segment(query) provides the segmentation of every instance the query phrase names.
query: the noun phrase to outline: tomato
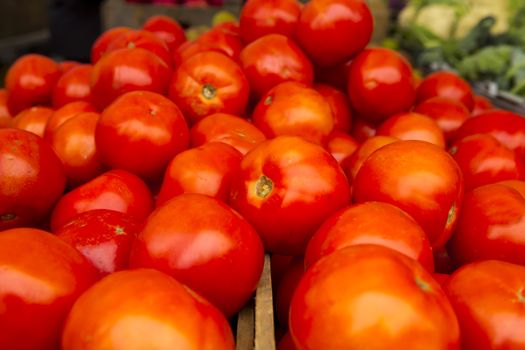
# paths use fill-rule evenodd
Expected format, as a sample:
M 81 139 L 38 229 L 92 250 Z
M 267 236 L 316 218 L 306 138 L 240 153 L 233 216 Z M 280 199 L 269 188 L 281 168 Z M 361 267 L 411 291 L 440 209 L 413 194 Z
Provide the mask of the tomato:
M 523 349 L 522 319 L 525 315 L 523 305 L 524 301 L 523 288 L 523 281 L 525 277 L 525 267 L 499 261 L 492 260 L 473 263 L 463 267 L 454 273 L 446 285 L 445 290 L 454 309 L 461 328 L 463 349 L 495 350 L 512 349 Z
M 329 135 L 324 144 L 324 148 L 336 159 L 341 166 L 346 163 L 359 146 L 359 144 L 354 138 L 347 134 L 339 130 L 335 130 Z
M 352 106 L 362 119 L 372 122 L 380 122 L 395 114 L 408 111 L 415 102 L 415 84 L 412 73 L 412 69 L 407 60 L 398 53 L 392 50 L 383 48 L 369 48 L 360 53 L 351 63 L 348 78 L 347 92 Z
M 110 350 L 153 349 L 159 350 L 178 349 L 218 349 L 231 350 L 235 349 L 233 336 L 228 322 L 220 312 L 206 301 L 172 278 L 158 271 L 147 269 L 140 269 L 129 271 L 120 271 L 106 277 L 83 294 L 75 303 L 65 323 L 61 349 L 66 350 L 86 350 L 105 349 Z
M 250 85 L 253 96 L 256 101 L 277 85 L 286 81 L 293 81 L 310 85 L 313 83 L 313 67 L 307 57 L 295 43 L 291 39 L 279 34 L 271 34 L 260 38 L 247 45 L 241 53 L 240 59 L 245 73 Z
M 155 15 L 157 16 L 152 16 L 147 19 L 142 28 L 147 31 L 151 32 L 164 42 L 172 52 L 177 49 L 180 45 L 186 41 L 186 36 L 184 31 L 180 24 L 176 21 L 170 17 L 162 15 Z
M 289 264 L 284 272 L 281 280 L 274 293 L 276 314 L 279 326 L 284 329 L 287 329 L 288 325 L 288 318 L 290 305 L 294 292 L 304 273 L 305 269 L 303 259 L 302 257 L 295 257 Z
M 118 97 L 127 92 L 139 90 L 145 90 L 155 92 L 162 94 L 166 94 L 172 73 L 170 67 L 163 62 L 160 58 L 149 51 L 139 48 L 126 48 L 107 53 L 94 67 L 91 80 L 92 96 L 95 106 L 102 110 L 110 104 Z
M 250 122 L 242 118 L 233 115 L 221 113 L 216 113 L 202 119 L 191 127 L 190 132 L 190 141 L 192 147 L 197 147 L 209 142 L 221 142 L 231 145 L 244 155 L 260 143 L 266 139 L 262 132 Z
M 435 271 L 438 273 L 449 274 L 453 272 L 456 268 L 455 264 L 450 256 L 446 247 L 442 247 L 433 251 L 434 255 L 434 261 Z
M 269 138 L 284 135 L 300 136 L 309 141 L 321 144 L 328 136 L 334 128 L 334 119 L 330 106 L 322 95 L 313 89 L 301 83 L 291 81 L 282 83 L 274 87 L 265 95 L 261 99 L 257 105 L 252 115 L 253 123 L 257 127 Z
M 7 72 L 5 80 L 5 85 L 9 93 L 7 103 L 11 115 L 15 115 L 27 108 L 37 105 L 49 105 L 51 102 L 52 91 L 61 74 L 60 69 L 57 63 L 51 59 L 38 54 L 27 54 L 17 59 L 11 66 Z
M 24 110 L 17 114 L 10 122 L 10 127 L 14 128 L 28 131 L 33 133 L 43 138 L 47 122 L 53 113 L 54 112 L 51 108 L 40 106 L 35 106 Z
M 397 138 L 401 140 L 416 140 L 425 141 L 445 149 L 445 139 L 443 131 L 441 130 L 436 121 L 431 118 L 421 114 L 413 112 L 406 112 L 404 113 L 400 113 L 386 119 L 378 128 L 376 135 L 383 136 L 389 136 Z
M 181 109 L 188 121 L 192 124 L 211 114 L 218 113 L 229 113 L 242 116 L 246 108 L 249 96 L 249 84 L 240 66 L 225 55 L 214 52 L 202 52 L 194 55 L 182 63 L 177 69 L 170 83 L 169 96 Z
M 246 44 L 266 35 L 273 34 L 280 34 L 292 38 L 294 34 L 301 10 L 301 4 L 295 0 L 249 0 L 244 5 L 241 11 L 239 20 L 241 37 Z
M 243 157 L 238 175 L 233 179 L 230 201 L 232 207 L 241 213 L 255 228 L 263 240 L 266 250 L 273 253 L 288 255 L 298 255 L 304 252 L 307 242 L 324 220 L 337 210 L 348 204 L 350 199 L 349 186 L 345 176 L 335 159 L 321 147 L 298 137 L 288 136 L 282 136 L 263 142 Z
M 96 146 L 101 158 L 102 162 L 112 168 L 126 170 L 148 180 L 160 179 L 168 163 L 175 155 L 188 147 L 189 141 L 189 130 L 182 114 L 177 106 L 167 98 L 156 93 L 145 91 L 134 91 L 122 95 L 103 111 L 97 126 L 95 134 Z
M 490 110 L 494 108 L 491 101 L 487 98 L 483 96 L 474 94 L 474 107 L 471 114 L 472 116 L 476 116 L 482 113 Z
M 239 167 L 240 162 L 242 158 L 242 154 L 230 145 L 219 142 L 209 142 L 197 148 L 193 148 L 180 153 L 173 158 L 167 167 L 159 194 L 156 203 L 157 207 L 161 205 L 168 200 L 183 193 L 198 193 L 207 195 L 218 199 L 227 202 L 229 197 L 232 178 Z
M 347 87 L 347 80 L 349 73 L 351 62 L 351 60 L 334 66 L 328 67 L 314 66 L 315 72 L 315 78 L 316 82 L 329 85 L 337 89 L 342 91 L 346 91 Z
M 272 287 L 275 295 L 275 291 L 279 286 L 283 278 L 285 273 L 288 269 L 295 257 L 286 255 L 272 254 L 270 257 Z
M 8 92 L 4 89 L 0 89 L 0 128 L 3 128 L 8 127 L 11 121 L 12 117 L 11 112 L 10 114 L 7 104 L 8 96 Z
M 329 104 L 334 118 L 334 129 L 349 133 L 351 128 L 352 115 L 350 107 L 348 98 L 344 93 L 337 89 L 329 85 L 323 84 L 315 84 L 314 89 L 324 97 Z
M 47 215 L 64 190 L 66 180 L 63 167 L 60 160 L 53 151 L 51 147 L 39 137 L 32 133 L 21 130 L 7 128 L 0 131 L 0 231 L 14 227 L 38 225 Z
M 447 274 L 435 273 L 432 275 L 435 281 L 439 283 L 439 285 L 443 288 L 446 284 L 450 278 L 450 275 Z
M 73 218 L 55 232 L 57 236 L 78 250 L 102 276 L 113 272 L 127 268 L 132 244 L 142 226 L 134 218 L 124 213 L 105 209 L 99 209 L 81 213 Z
M 281 339 L 277 345 L 277 350 L 297 350 L 297 349 L 289 332 L 287 332 Z
M 525 196 L 513 187 L 503 183 L 497 183 L 479 187 L 466 194 L 462 211 L 457 228 L 449 244 L 449 251 L 453 259 L 459 264 L 463 264 L 479 260 L 485 260 L 496 259 L 518 264 L 525 265 L 525 258 L 522 254 L 525 244 L 522 238 L 525 220 Z
M 167 202 L 151 214 L 133 246 L 130 262 L 131 267 L 151 267 L 167 273 L 191 288 L 211 302 L 227 315 L 231 316 L 242 308 L 255 290 L 262 272 L 264 256 L 263 246 L 257 233 L 246 220 L 221 201 L 201 194 L 182 194 Z
M 412 259 L 391 249 L 374 245 L 357 245 L 340 250 L 321 260 L 306 271 L 294 294 L 291 305 L 289 322 L 291 335 L 298 349 L 424 349 L 459 349 L 459 326 L 453 310 L 444 292 L 428 272 Z
M 426 233 L 433 248 L 440 248 L 446 243 L 455 228 L 463 197 L 463 178 L 460 168 L 449 154 L 439 147 L 424 141 L 399 141 L 384 146 L 371 154 L 361 167 L 356 176 L 353 183 L 353 195 L 356 203 L 371 201 L 380 201 L 394 204 L 414 218 L 419 223 Z
M 93 66 L 88 64 L 80 65 L 69 70 L 62 75 L 54 88 L 52 98 L 54 107 L 59 108 L 69 103 L 77 101 L 82 101 L 91 102 L 91 89 L 90 82 Z
M 91 63 L 94 64 L 98 62 L 106 53 L 109 45 L 113 40 L 122 34 L 126 33 L 133 29 L 126 27 L 114 27 L 103 32 L 97 39 L 93 44 L 91 50 Z
M 105 173 L 78 187 L 64 195 L 57 203 L 52 213 L 51 220 L 51 228 L 54 233 L 69 221 L 75 216 L 86 211 L 97 209 L 109 209 L 125 213 L 130 215 L 140 222 L 144 221 L 153 209 L 153 201 L 152 196 L 146 184 L 134 175 L 123 170 L 113 170 Z
M 71 60 L 68 60 L 64 61 L 58 62 L 59 68 L 62 73 L 63 74 L 76 67 L 81 65 L 81 63 L 76 61 Z
M 400 140 L 396 138 L 389 136 L 374 136 L 363 142 L 357 149 L 356 149 L 347 162 L 342 165 L 346 175 L 351 181 L 354 179 L 362 165 L 369 156 L 374 152 L 380 148 L 386 145 Z
M 470 111 L 472 111 L 474 107 L 474 96 L 471 88 L 469 84 L 455 73 L 445 71 L 441 71 L 430 74 L 426 77 L 417 88 L 416 102 L 419 104 L 433 97 L 439 96 L 460 102 Z
M 54 133 L 58 127 L 66 121 L 72 118 L 81 113 L 86 112 L 97 112 L 96 108 L 92 104 L 88 102 L 82 101 L 78 101 L 74 102 L 71 102 L 56 110 L 54 112 L 49 118 L 46 125 L 44 133 L 44 139 L 50 141 Z
M 357 141 L 361 143 L 372 137 L 376 135 L 377 129 L 377 125 L 373 123 L 369 122 L 358 116 L 353 119 L 352 128 L 350 133 Z
M 305 5 L 301 12 L 296 29 L 296 35 L 299 44 L 318 66 L 333 66 L 347 61 L 364 49 L 371 39 L 373 30 L 373 18 L 370 10 L 365 1 L 359 0 L 312 0 Z
M 0 302 L 0 328 L 0 348 L 12 350 L 53 350 L 59 348 L 59 341 L 63 323 L 76 298 L 94 282 L 98 277 L 96 272 L 77 250 L 47 232 L 28 228 L 19 228 L 0 232 Z

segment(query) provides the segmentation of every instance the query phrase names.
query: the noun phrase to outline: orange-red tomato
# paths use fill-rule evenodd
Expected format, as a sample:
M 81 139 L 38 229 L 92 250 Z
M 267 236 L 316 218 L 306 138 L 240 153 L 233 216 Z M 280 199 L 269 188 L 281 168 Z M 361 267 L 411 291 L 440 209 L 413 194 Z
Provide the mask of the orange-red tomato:
M 388 118 L 378 127 L 376 135 L 381 136 L 389 136 L 397 138 L 401 140 L 415 140 L 426 141 L 442 148 L 446 147 L 444 134 L 437 122 L 428 116 L 413 112 L 406 112 L 404 113 L 400 113 Z
M 325 84 L 315 84 L 314 89 L 322 95 L 326 100 L 329 104 L 334 118 L 334 129 L 349 133 L 351 128 L 352 122 L 352 114 L 348 98 L 344 93 L 337 89 L 329 85 Z
M 91 50 L 91 63 L 94 64 L 98 62 L 106 53 L 109 45 L 113 40 L 122 34 L 123 34 L 133 30 L 127 27 L 115 27 L 110 29 L 109 29 L 102 33 L 93 44 Z
M 474 107 L 471 114 L 472 116 L 476 116 L 482 113 L 490 110 L 494 108 L 491 101 L 487 98 L 483 96 L 475 94 L 474 97 Z
M 359 147 L 359 143 L 351 136 L 343 132 L 338 130 L 334 130 L 327 138 L 324 143 L 324 147 L 338 162 L 343 168 L 347 161 L 348 162 L 350 158 L 357 149 Z
M 357 173 L 367 158 L 374 152 L 380 148 L 386 145 L 400 140 L 396 138 L 389 136 L 373 136 L 367 140 L 362 143 L 354 152 L 347 162 L 342 165 L 345 172 L 350 181 L 353 181 Z
M 24 110 L 17 114 L 10 122 L 10 127 L 14 128 L 28 131 L 33 133 L 43 138 L 46 125 L 54 111 L 50 108 L 41 106 L 35 106 Z
M 180 45 L 186 41 L 186 36 L 184 31 L 180 24 L 176 21 L 170 17 L 162 15 L 150 16 L 147 21 L 143 25 L 143 29 L 150 32 L 154 34 L 165 43 L 172 52 L 177 49 Z
M 54 88 L 52 98 L 54 108 L 60 108 L 69 103 L 77 101 L 82 101 L 91 102 L 91 91 L 90 80 L 93 69 L 92 65 L 84 64 L 86 65 L 79 65 L 64 73 L 60 78 Z
M 46 125 L 44 133 L 44 140 L 50 141 L 54 133 L 58 127 L 66 121 L 81 113 L 88 112 L 97 112 L 96 108 L 92 104 L 88 102 L 82 101 L 77 101 L 75 102 L 71 102 L 56 110 L 54 112 L 49 118 Z
M 11 121 L 12 117 L 11 113 L 9 111 L 7 104 L 8 97 L 8 93 L 6 89 L 0 89 L 0 128 L 3 128 L 8 127 Z
M 418 87 L 417 90 L 416 103 L 419 104 L 431 98 L 439 96 L 460 102 L 470 111 L 472 111 L 474 107 L 474 96 L 471 88 L 469 84 L 455 73 L 444 71 L 439 71 L 431 74 L 424 79 Z

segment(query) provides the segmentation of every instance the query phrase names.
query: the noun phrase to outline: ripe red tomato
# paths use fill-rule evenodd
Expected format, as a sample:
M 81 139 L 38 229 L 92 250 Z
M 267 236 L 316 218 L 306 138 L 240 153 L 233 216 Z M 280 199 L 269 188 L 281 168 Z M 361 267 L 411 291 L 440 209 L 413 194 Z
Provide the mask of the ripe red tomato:
M 188 122 L 192 124 L 211 114 L 218 113 L 229 113 L 242 116 L 246 108 L 249 96 L 249 84 L 240 66 L 231 59 L 224 55 L 216 52 L 202 52 L 194 55 L 182 63 L 175 72 L 171 81 L 169 91 L 169 97 L 180 107 Z
M 416 102 L 419 104 L 431 98 L 439 96 L 460 102 L 470 111 L 472 111 L 474 107 L 474 96 L 471 88 L 469 84 L 455 73 L 444 71 L 433 73 L 425 78 L 418 87 L 417 90 Z
M 0 349 L 27 350 L 31 349 L 48 350 L 58 349 L 62 325 L 72 305 L 80 294 L 98 279 L 96 272 L 77 250 L 47 232 L 28 228 L 19 228 L 0 232 L 0 302 L 0 328 Z
M 92 102 L 90 80 L 93 69 L 92 65 L 86 64 L 77 66 L 64 73 L 60 78 L 54 88 L 52 98 L 54 108 L 60 108 L 69 103 L 78 101 Z
M 147 180 L 155 180 L 161 178 L 168 163 L 175 155 L 188 147 L 189 141 L 189 130 L 185 120 L 178 107 L 167 98 L 156 93 L 145 91 L 134 91 L 122 95 L 103 111 L 97 126 L 95 136 L 97 150 L 103 163 L 112 168 L 126 170 Z
M 57 63 L 51 59 L 38 54 L 27 54 L 17 59 L 9 69 L 6 76 L 5 85 L 9 93 L 7 103 L 11 115 L 15 115 L 27 108 L 37 105 L 50 105 L 52 93 L 53 89 L 61 74 L 60 69 Z
M 170 17 L 162 15 L 150 16 L 147 21 L 144 23 L 142 28 L 147 31 L 151 32 L 164 42 L 168 47 L 171 52 L 177 49 L 180 45 L 186 41 L 186 37 L 185 33 L 183 29 L 179 24 L 179 23 Z
M 282 329 L 286 330 L 288 327 L 288 320 L 290 305 L 293 295 L 304 273 L 305 269 L 304 262 L 302 257 L 295 257 L 288 265 L 283 273 L 282 279 L 279 284 L 275 289 L 275 307 L 278 324 Z
M 415 112 L 406 112 L 404 113 L 400 113 L 388 118 L 378 127 L 376 135 L 383 136 L 389 136 L 397 138 L 401 140 L 415 140 L 426 141 L 442 148 L 446 147 L 444 133 L 438 125 L 436 121 L 429 117 Z
M 4 89 L 0 89 L 0 128 L 3 128 L 8 127 L 11 121 L 12 117 L 11 112 L 10 114 L 7 104 L 8 96 L 8 92 Z
M 69 103 L 62 107 L 56 110 L 49 118 L 46 125 L 44 133 L 44 140 L 50 141 L 53 135 L 56 130 L 60 126 L 66 121 L 72 118 L 81 113 L 86 112 L 97 112 L 96 108 L 90 103 L 83 101 L 77 101 Z
M 432 275 L 435 281 L 439 283 L 439 285 L 443 288 L 447 283 L 450 278 L 450 275 L 447 274 L 437 273 L 432 274 Z
M 28 131 L 33 133 L 43 138 L 47 122 L 53 113 L 54 112 L 51 108 L 40 106 L 35 106 L 24 110 L 17 114 L 10 122 L 10 127 L 14 128 Z
M 351 136 L 343 132 L 338 130 L 334 130 L 327 138 L 324 144 L 324 148 L 336 159 L 341 166 L 346 163 L 359 146 L 359 143 Z
M 357 115 L 353 120 L 351 132 L 350 134 L 359 142 L 362 143 L 368 139 L 376 135 L 377 129 L 377 125 L 365 120 Z
M 199 147 L 187 150 L 176 155 L 167 166 L 162 185 L 158 196 L 156 202 L 157 207 L 161 205 L 170 199 L 184 193 L 198 193 L 207 195 L 218 199 L 227 202 L 229 197 L 232 178 L 239 167 L 240 162 L 242 158 L 242 154 L 230 145 L 219 142 L 210 142 Z
M 293 81 L 310 85 L 313 83 L 313 66 L 307 57 L 295 43 L 291 39 L 279 34 L 271 34 L 260 38 L 249 44 L 241 53 L 240 58 L 244 71 L 249 82 L 252 94 L 256 101 L 277 85 L 286 81 Z
M 380 148 L 386 145 L 400 140 L 396 138 L 389 136 L 373 136 L 367 140 L 362 143 L 354 152 L 347 162 L 342 165 L 346 175 L 351 182 L 354 179 L 362 165 L 369 156 L 374 152 Z
M 352 106 L 363 119 L 373 122 L 380 122 L 395 114 L 408 111 L 415 102 L 415 84 L 410 64 L 398 52 L 383 48 L 371 48 L 363 51 L 351 62 L 348 78 L 347 92 Z
M 353 183 L 353 195 L 356 203 L 371 201 L 379 201 L 394 204 L 409 214 L 419 223 L 426 233 L 433 248 L 440 248 L 446 243 L 455 228 L 463 197 L 463 177 L 459 167 L 451 156 L 444 150 L 432 144 L 422 141 L 399 141 L 384 146 L 371 154 L 361 167 L 356 176 Z
M 13 227 L 30 226 L 38 224 L 43 220 L 64 191 L 66 179 L 61 161 L 46 142 L 41 138 L 32 133 L 21 130 L 7 128 L 0 131 L 0 231 Z
M 346 91 L 347 87 L 347 83 L 351 62 L 351 60 L 334 66 L 328 67 L 314 66 L 315 72 L 315 80 L 320 83 L 327 84 L 337 89 L 342 91 Z
M 159 350 L 178 349 L 212 349 L 231 350 L 235 348 L 232 332 L 227 320 L 218 310 L 185 286 L 163 273 L 148 268 L 129 271 L 120 271 L 107 276 L 83 294 L 75 303 L 66 321 L 62 337 L 62 350 L 96 349 L 119 350 L 128 349 L 155 349 Z
M 115 27 L 110 29 L 109 29 L 102 33 L 93 44 L 91 50 L 91 62 L 93 65 L 99 61 L 106 53 L 109 45 L 113 40 L 122 34 L 132 30 L 131 28 L 125 27 Z
M 145 90 L 159 93 L 165 95 L 167 91 L 172 72 L 169 66 L 165 63 L 157 56 L 149 51 L 139 48 L 125 48 L 108 53 L 94 65 L 91 81 L 92 97 L 96 107 L 102 110 L 110 104 L 118 97 L 127 92 L 139 90 Z
M 296 290 L 291 304 L 289 324 L 292 337 L 297 347 L 304 350 L 335 349 L 459 349 L 459 326 L 453 310 L 445 294 L 439 285 L 428 272 L 412 259 L 391 249 L 374 245 L 357 245 L 340 250 L 321 260 L 306 271 L 304 276 Z
M 249 0 L 244 5 L 240 14 L 239 22 L 240 26 L 240 33 L 243 40 L 246 44 L 266 35 L 273 34 L 280 34 L 291 38 L 294 37 L 296 27 L 301 10 L 301 4 L 296 0 Z
M 438 96 L 437 97 L 431 98 L 423 102 L 415 107 L 414 112 L 425 115 L 435 120 L 440 128 L 444 133 L 446 140 L 450 142 L 455 139 L 455 134 L 461 126 L 470 116 L 470 114 L 466 107 L 461 102 Z
M 286 333 L 281 339 L 277 345 L 277 350 L 297 350 L 297 349 L 289 332 L 286 332 Z
M 350 199 L 350 190 L 346 177 L 335 159 L 320 146 L 298 137 L 288 136 L 281 136 L 274 139 L 263 142 L 246 155 L 241 162 L 241 169 L 233 180 L 230 200 L 232 207 L 240 212 L 255 228 L 261 237 L 267 250 L 273 253 L 288 255 L 298 255 L 304 252 L 307 242 L 324 220 L 337 210 L 347 205 Z
M 76 61 L 68 60 L 64 61 L 62 61 L 58 62 L 59 67 L 62 74 L 64 74 L 73 68 L 77 67 L 77 66 L 81 65 L 81 63 Z
M 228 316 L 232 316 L 246 303 L 256 288 L 263 268 L 264 252 L 263 245 L 257 233 L 246 220 L 221 201 L 201 194 L 182 194 L 167 202 L 151 214 L 133 246 L 130 262 L 131 267 L 151 267 L 167 273 L 191 288 L 211 302 Z
M 344 93 L 337 89 L 329 85 L 323 84 L 315 84 L 314 89 L 324 97 L 329 104 L 334 118 L 334 129 L 342 131 L 346 133 L 350 132 L 352 121 L 352 115 L 348 98 Z
M 140 230 L 142 226 L 134 218 L 124 213 L 105 209 L 99 209 L 81 213 L 73 218 L 55 232 L 57 236 L 78 250 L 101 275 L 106 275 L 122 269 L 126 269 L 128 266 L 132 243 Z
M 490 110 L 494 108 L 491 101 L 487 98 L 483 96 L 474 94 L 474 107 L 471 114 L 472 116 L 476 116 L 480 114 Z
M 455 264 L 450 256 L 446 247 L 442 247 L 433 251 L 434 259 L 434 264 L 436 273 L 449 274 L 453 272 L 456 268 Z
M 445 290 L 456 313 L 461 329 L 462 345 L 464 349 L 494 350 L 513 349 L 523 349 L 523 342 L 522 321 L 525 316 L 523 304 L 525 298 L 523 292 L 523 281 L 525 277 L 525 267 L 499 261 L 491 260 L 472 263 L 456 271 L 451 277 L 446 285 Z
M 373 18 L 370 10 L 366 2 L 361 0 L 312 0 L 307 3 L 302 10 L 296 29 L 296 35 L 299 44 L 318 66 L 332 66 L 346 62 L 365 48 L 372 36 L 373 28 Z
M 140 222 L 144 221 L 153 209 L 153 200 L 152 195 L 144 182 L 136 176 L 123 170 L 111 170 L 78 187 L 66 194 L 59 200 L 54 209 L 51 218 L 51 228 L 54 233 L 68 222 L 75 216 L 86 211 L 97 209 L 109 209 L 125 213 L 130 215 Z

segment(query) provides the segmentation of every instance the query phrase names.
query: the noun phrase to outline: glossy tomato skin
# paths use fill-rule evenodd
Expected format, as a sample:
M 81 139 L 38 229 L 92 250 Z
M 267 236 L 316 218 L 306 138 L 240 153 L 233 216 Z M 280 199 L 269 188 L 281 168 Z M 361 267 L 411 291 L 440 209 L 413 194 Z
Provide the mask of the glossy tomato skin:
M 126 27 L 114 27 L 103 32 L 97 39 L 93 44 L 91 50 L 91 63 L 94 64 L 98 62 L 106 53 L 109 45 L 113 40 L 122 34 L 127 33 L 133 29 Z
M 354 179 L 362 165 L 371 154 L 380 148 L 386 145 L 400 140 L 396 138 L 391 136 L 373 136 L 359 145 L 347 162 L 342 165 L 346 175 L 351 182 Z
M 177 106 L 167 98 L 154 92 L 144 91 L 134 91 L 122 95 L 104 110 L 96 127 L 95 136 L 96 146 L 101 158 L 102 162 L 111 168 L 126 170 L 147 180 L 160 179 L 169 161 L 178 153 L 186 149 L 189 143 L 189 130 L 183 115 Z
M 39 106 L 35 106 L 24 110 L 19 113 L 13 118 L 12 118 L 10 123 L 10 127 L 14 128 L 28 131 L 33 133 L 40 137 L 43 137 L 47 122 L 53 113 L 53 109 L 47 107 Z
M 240 56 L 243 68 L 250 85 L 253 96 L 256 101 L 278 84 L 288 81 L 293 81 L 309 85 L 313 84 L 313 66 L 307 57 L 295 43 L 291 39 L 279 34 L 270 34 L 256 40 L 245 47 Z
M 457 221 L 462 202 L 464 190 L 463 178 L 460 168 L 449 154 L 439 147 L 424 141 L 399 141 L 387 145 L 372 153 L 360 168 L 353 182 L 353 197 L 356 203 L 371 201 L 381 201 L 395 205 L 410 215 L 419 223 L 426 233 L 433 248 L 441 248 L 450 237 Z
M 91 103 L 83 101 L 77 101 L 75 102 L 71 102 L 56 110 L 54 112 L 49 118 L 46 125 L 44 133 L 44 140 L 50 141 L 54 133 L 58 127 L 66 121 L 81 113 L 86 112 L 97 112 L 97 110 Z
M 438 96 L 454 100 L 460 102 L 470 111 L 472 111 L 474 107 L 474 97 L 470 85 L 464 80 L 456 74 L 451 72 L 442 71 L 433 73 L 426 77 L 417 88 L 416 104 L 419 104 L 431 98 Z
M 152 195 L 145 183 L 136 176 L 123 170 L 111 170 L 76 188 L 62 197 L 54 208 L 51 219 L 51 228 L 54 233 L 75 216 L 83 212 L 96 209 L 109 209 L 125 213 L 130 215 L 140 222 L 144 221 L 153 209 L 153 202 Z
M 30 226 L 38 224 L 44 219 L 64 190 L 66 180 L 63 167 L 60 160 L 53 151 L 51 147 L 39 137 L 29 132 L 21 130 L 7 128 L 0 131 L 0 231 L 13 227 Z
M 155 348 L 159 350 L 178 349 L 216 349 L 233 350 L 235 346 L 231 329 L 226 319 L 216 308 L 174 279 L 161 272 L 150 269 L 138 269 L 129 271 L 120 271 L 106 277 L 83 294 L 74 305 L 66 321 L 62 338 L 62 350 L 93 350 L 97 349 L 120 350 Z
M 159 93 L 160 94 L 166 94 L 172 73 L 171 68 L 158 57 L 149 51 L 141 48 L 125 48 L 108 53 L 94 65 L 91 81 L 91 85 L 93 100 L 96 107 L 101 111 L 110 104 L 118 97 L 127 92 L 139 90 L 145 90 Z
M 180 153 L 171 160 L 167 167 L 159 194 L 156 201 L 157 207 L 161 205 L 170 199 L 184 193 L 198 193 L 207 195 L 218 199 L 227 202 L 229 197 L 232 178 L 239 167 L 242 158 L 242 154 L 231 146 L 220 142 L 210 142 L 199 147 L 190 149 Z
M 7 104 L 8 97 L 8 93 L 6 89 L 0 89 L 0 128 L 3 128 L 8 127 L 11 121 L 12 117 L 11 113 L 9 111 Z
M 491 101 L 487 98 L 483 96 L 474 94 L 474 107 L 471 114 L 472 116 L 476 116 L 480 114 L 490 110 L 494 108 Z
M 352 106 L 363 119 L 373 122 L 380 122 L 395 114 L 407 111 L 411 108 L 415 100 L 415 84 L 410 64 L 398 53 L 392 50 L 383 48 L 370 48 L 363 51 L 352 61 L 349 72 L 347 90 Z
M 376 135 L 381 136 L 389 136 L 397 138 L 401 140 L 416 140 L 429 142 L 441 148 L 445 148 L 446 144 L 444 134 L 436 121 L 429 117 L 415 112 L 407 112 L 403 113 L 400 113 L 388 118 L 378 127 Z
M 189 122 L 193 124 L 199 120 L 211 114 L 218 113 L 229 113 L 241 116 L 245 111 L 249 96 L 249 84 L 240 66 L 231 59 L 222 54 L 214 52 L 203 52 L 195 55 L 183 62 L 176 70 L 171 81 L 169 91 L 169 97 L 179 106 Z
M 352 122 L 352 114 L 348 98 L 344 93 L 337 89 L 329 85 L 318 83 L 314 85 L 314 89 L 324 97 L 329 104 L 334 118 L 334 129 L 349 133 L 351 128 Z
M 306 4 L 302 10 L 296 30 L 297 39 L 299 44 L 318 66 L 332 66 L 346 62 L 365 48 L 371 38 L 373 30 L 373 20 L 371 12 L 366 2 L 359 0 L 312 0 Z
M 143 26 L 143 29 L 152 33 L 165 42 L 171 52 L 177 49 L 180 45 L 186 41 L 186 36 L 184 31 L 180 24 L 176 21 L 170 17 L 162 15 L 150 16 Z
M 78 251 L 58 238 L 47 232 L 28 228 L 18 228 L 0 232 L 0 264 L 2 268 L 0 275 L 0 302 L 2 306 L 0 313 L 0 348 L 14 350 L 29 350 L 34 349 L 53 350 L 58 348 L 62 325 L 70 309 L 78 296 L 98 279 L 96 272 Z
M 232 183 L 230 202 L 233 208 L 240 212 L 255 228 L 263 240 L 266 250 L 274 253 L 286 255 L 298 255 L 304 252 L 307 242 L 321 223 L 335 211 L 349 204 L 349 185 L 343 172 L 335 159 L 321 147 L 298 137 L 288 136 L 281 136 L 274 139 L 265 141 L 243 157 L 240 170 Z
M 445 290 L 455 311 L 461 328 L 462 338 L 462 345 L 464 349 L 494 350 L 513 349 L 523 349 L 522 320 L 524 316 L 523 302 L 523 281 L 525 277 L 525 267 L 495 260 L 489 260 L 472 263 L 461 268 L 452 275 L 445 286 Z
M 359 143 L 351 136 L 343 132 L 338 130 L 334 130 L 327 138 L 323 146 L 338 162 L 342 167 L 347 163 L 352 155 L 357 149 L 359 147 Z
M 291 334 L 297 349 L 459 349 L 459 327 L 453 310 L 445 294 L 431 275 L 416 262 L 402 254 L 388 248 L 374 245 L 359 245 L 345 248 L 321 260 L 306 271 L 294 294 L 291 305 L 289 322 Z
M 130 267 L 150 267 L 166 272 L 191 288 L 211 302 L 227 315 L 231 316 L 242 308 L 256 287 L 263 269 L 264 252 L 263 245 L 257 233 L 246 220 L 221 201 L 201 194 L 182 194 L 167 202 L 152 213 L 146 222 L 133 247 L 130 262 Z
M 85 64 L 74 67 L 62 75 L 55 86 L 53 90 L 52 100 L 54 108 L 59 108 L 69 103 L 77 101 L 81 101 L 92 102 L 90 82 L 93 66 L 89 64 Z

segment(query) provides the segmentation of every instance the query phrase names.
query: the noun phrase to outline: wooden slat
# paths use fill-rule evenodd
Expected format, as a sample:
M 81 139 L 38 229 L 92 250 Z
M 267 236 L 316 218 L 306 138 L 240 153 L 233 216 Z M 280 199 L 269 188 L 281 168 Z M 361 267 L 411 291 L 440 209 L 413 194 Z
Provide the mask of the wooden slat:
M 276 346 L 275 341 L 273 303 L 271 274 L 270 257 L 267 253 L 265 257 L 263 272 L 256 291 L 255 316 L 255 350 L 275 350 Z
M 252 299 L 248 305 L 247 305 L 239 312 L 237 325 L 236 350 L 253 350 L 254 346 L 255 328 L 255 318 L 254 303 Z

